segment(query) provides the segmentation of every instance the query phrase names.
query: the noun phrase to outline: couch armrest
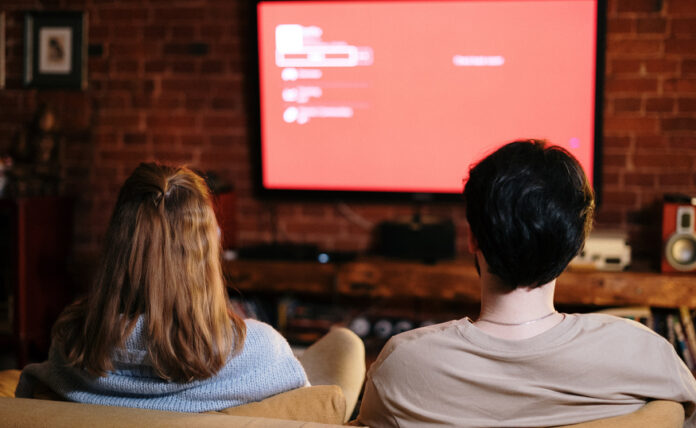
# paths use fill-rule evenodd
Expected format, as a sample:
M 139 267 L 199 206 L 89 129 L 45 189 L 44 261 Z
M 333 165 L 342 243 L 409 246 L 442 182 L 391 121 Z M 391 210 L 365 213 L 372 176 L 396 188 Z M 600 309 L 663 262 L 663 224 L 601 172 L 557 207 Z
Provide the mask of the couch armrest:
M 299 358 L 305 370 L 312 385 L 337 385 L 342 389 L 346 404 L 346 412 L 344 422 L 348 421 L 354 409 L 363 385 L 365 377 L 365 351 L 363 341 L 349 329 L 341 327 L 334 327 L 326 335 L 306 349 Z

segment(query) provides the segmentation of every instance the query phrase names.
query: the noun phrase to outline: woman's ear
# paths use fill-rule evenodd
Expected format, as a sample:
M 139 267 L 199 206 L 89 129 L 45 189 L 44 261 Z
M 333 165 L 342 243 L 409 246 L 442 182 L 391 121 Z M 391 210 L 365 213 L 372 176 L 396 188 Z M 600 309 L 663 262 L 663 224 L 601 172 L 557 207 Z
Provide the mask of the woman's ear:
M 465 223 L 465 229 L 467 234 L 467 238 L 468 250 L 470 253 L 475 254 L 479 249 L 477 241 L 472 232 L 469 224 L 467 220 Z

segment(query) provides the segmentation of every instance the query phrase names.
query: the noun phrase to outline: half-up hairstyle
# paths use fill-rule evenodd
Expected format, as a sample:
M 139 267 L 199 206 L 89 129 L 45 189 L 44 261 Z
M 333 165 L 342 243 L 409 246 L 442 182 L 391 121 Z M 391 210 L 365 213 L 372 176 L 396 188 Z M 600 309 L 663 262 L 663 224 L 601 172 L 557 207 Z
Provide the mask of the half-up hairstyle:
M 207 378 L 220 371 L 231 354 L 241 350 L 246 334 L 244 322 L 230 310 L 221 269 L 219 232 L 208 189 L 203 179 L 186 167 L 177 168 L 151 163 L 142 163 L 122 186 L 106 235 L 104 251 L 91 289 L 86 297 L 67 308 L 53 328 L 54 344 L 58 346 L 69 365 L 79 367 L 96 376 L 102 376 L 113 369 L 112 353 L 122 346 L 140 317 L 144 318 L 148 356 L 155 371 L 162 378 L 170 381 L 185 382 Z

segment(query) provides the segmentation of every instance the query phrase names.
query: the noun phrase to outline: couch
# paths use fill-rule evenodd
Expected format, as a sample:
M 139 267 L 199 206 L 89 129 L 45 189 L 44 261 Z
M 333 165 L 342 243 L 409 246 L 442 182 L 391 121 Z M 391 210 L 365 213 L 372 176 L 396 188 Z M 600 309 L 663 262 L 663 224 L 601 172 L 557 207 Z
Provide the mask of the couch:
M 352 414 L 361 391 L 365 373 L 365 356 L 363 341 L 348 329 L 336 327 L 302 353 L 298 358 L 306 370 L 311 386 L 288 391 L 258 402 L 213 412 L 197 414 L 148 410 L 66 402 L 47 389 L 35 394 L 33 399 L 14 398 L 14 391 L 20 375 L 20 370 L 8 370 L 0 373 L 0 427 L 91 427 L 95 426 L 156 428 L 161 427 L 290 427 L 331 427 L 342 426 Z
M 365 373 L 364 358 L 364 348 L 360 339 L 347 329 L 335 328 L 329 334 L 309 348 L 300 358 L 308 374 L 312 386 L 285 392 L 258 402 L 219 411 L 197 414 L 114 407 L 58 401 L 49 393 L 33 399 L 13 398 L 20 372 L 16 370 L 0 372 L 0 427 L 99 427 L 126 428 L 194 427 L 211 428 L 223 427 L 266 428 L 315 428 L 343 426 L 351 415 L 358 399 Z M 682 426 L 684 421 L 684 410 L 681 404 L 667 401 L 653 401 L 637 411 L 628 415 L 567 426 L 563 428 L 677 428 Z M 353 421 L 350 425 L 360 426 Z

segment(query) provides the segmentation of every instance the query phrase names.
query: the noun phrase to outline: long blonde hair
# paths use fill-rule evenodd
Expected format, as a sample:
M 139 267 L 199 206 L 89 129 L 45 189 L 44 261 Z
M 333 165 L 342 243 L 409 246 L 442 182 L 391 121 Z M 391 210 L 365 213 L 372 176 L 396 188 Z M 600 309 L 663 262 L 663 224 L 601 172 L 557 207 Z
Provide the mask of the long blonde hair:
M 140 165 L 125 182 L 121 190 L 107 231 L 104 252 L 91 289 L 86 298 L 75 303 L 66 309 L 54 327 L 54 344 L 58 346 L 69 365 L 79 367 L 96 376 L 102 376 L 113 369 L 112 353 L 124 343 L 140 317 L 144 317 L 148 356 L 155 371 L 162 379 L 184 382 L 211 377 L 222 368 L 230 354 L 242 349 L 246 332 L 244 322 L 230 310 L 221 269 L 219 233 L 208 189 L 203 179 L 186 167 L 177 168 L 151 163 Z

